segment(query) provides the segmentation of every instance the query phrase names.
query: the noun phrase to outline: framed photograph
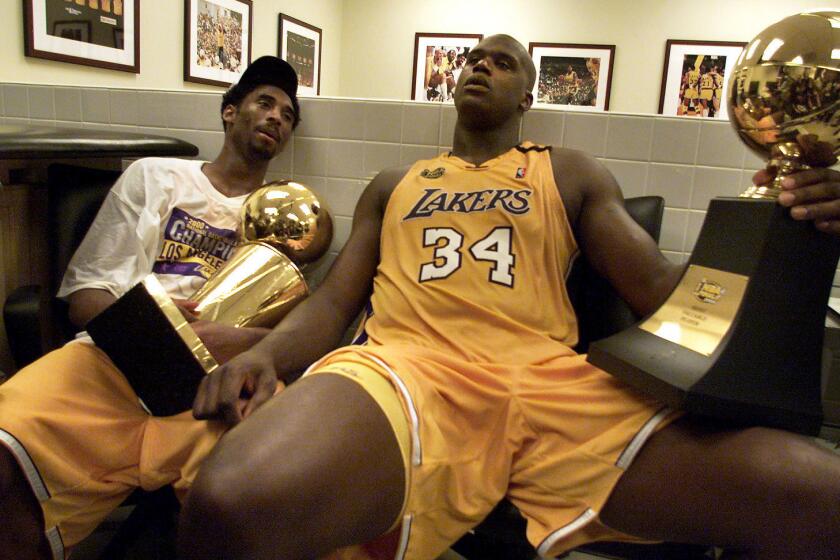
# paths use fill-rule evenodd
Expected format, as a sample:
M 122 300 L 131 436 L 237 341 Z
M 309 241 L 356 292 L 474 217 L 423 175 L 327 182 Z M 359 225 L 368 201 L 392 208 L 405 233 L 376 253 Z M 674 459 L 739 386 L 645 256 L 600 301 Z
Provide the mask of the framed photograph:
M 252 9 L 252 0 L 185 0 L 185 28 L 184 81 L 196 82 L 226 87 L 238 81 L 251 59 Z
M 321 44 L 322 40 L 322 30 L 319 28 L 281 13 L 279 17 L 278 50 L 278 56 L 289 63 L 298 74 L 298 95 L 320 95 Z
M 424 101 L 452 103 L 455 86 L 470 49 L 476 46 L 484 36 L 480 34 L 449 34 L 415 33 L 415 39 L 411 99 Z
M 140 72 L 139 43 L 139 0 L 24 0 L 25 55 L 32 57 L 136 73 Z
M 613 66 L 615 55 L 615 45 L 568 44 L 546 43 L 529 43 L 529 50 L 537 70 L 537 77 L 533 92 L 535 106 L 552 106 L 583 111 L 605 111 L 609 109 L 609 103 Z
M 664 115 L 728 119 L 725 97 L 725 93 L 732 70 L 739 55 L 746 43 L 740 42 L 689 41 L 668 39 L 666 45 L 665 58 L 659 105 L 659 113 Z

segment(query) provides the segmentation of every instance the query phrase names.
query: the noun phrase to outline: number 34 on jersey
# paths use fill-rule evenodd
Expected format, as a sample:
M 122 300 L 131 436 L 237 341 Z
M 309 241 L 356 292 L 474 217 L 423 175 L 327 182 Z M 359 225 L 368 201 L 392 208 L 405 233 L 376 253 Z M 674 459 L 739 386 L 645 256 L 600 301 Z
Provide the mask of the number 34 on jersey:
M 419 279 L 421 283 L 436 280 L 444 279 L 456 273 L 461 267 L 462 259 L 471 258 L 477 261 L 485 261 L 490 263 L 488 278 L 489 282 L 513 288 L 514 279 L 513 271 L 516 259 L 512 249 L 512 228 L 507 226 L 493 228 L 487 235 L 471 244 L 466 249 L 464 235 L 455 229 L 449 227 L 427 228 L 423 230 L 423 247 L 434 247 L 433 260 L 421 265 Z

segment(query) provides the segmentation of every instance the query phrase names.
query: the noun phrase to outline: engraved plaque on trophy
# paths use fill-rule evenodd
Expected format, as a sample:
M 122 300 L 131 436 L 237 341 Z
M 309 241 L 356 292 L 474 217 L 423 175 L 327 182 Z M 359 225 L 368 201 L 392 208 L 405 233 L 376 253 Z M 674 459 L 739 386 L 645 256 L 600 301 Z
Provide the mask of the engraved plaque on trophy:
M 332 234 L 332 219 L 310 190 L 299 183 L 284 182 L 268 184 L 253 192 L 243 205 L 240 242 L 229 259 L 190 299 L 198 303 L 199 318 L 237 327 L 272 327 L 309 293 L 307 284 L 299 268 L 318 258 L 328 248 Z M 168 416 L 190 409 L 201 379 L 219 365 L 155 276 L 151 274 L 87 324 L 87 330 L 98 346 L 105 351 L 128 380 L 146 410 L 155 416 Z
M 840 46 L 840 12 L 815 12 L 791 16 L 765 29 L 744 48 L 733 70 L 727 98 L 730 119 L 739 138 L 778 171 L 772 185 L 750 188 L 739 197 L 712 199 L 689 263 L 677 287 L 659 309 L 632 328 L 592 344 L 588 360 L 672 407 L 737 423 L 766 425 L 814 435 L 821 426 L 821 358 L 826 306 L 840 253 L 840 240 L 817 229 L 811 221 L 792 220 L 788 209 L 776 203 L 782 178 L 795 171 L 834 164 L 840 144 L 840 65 L 834 56 Z

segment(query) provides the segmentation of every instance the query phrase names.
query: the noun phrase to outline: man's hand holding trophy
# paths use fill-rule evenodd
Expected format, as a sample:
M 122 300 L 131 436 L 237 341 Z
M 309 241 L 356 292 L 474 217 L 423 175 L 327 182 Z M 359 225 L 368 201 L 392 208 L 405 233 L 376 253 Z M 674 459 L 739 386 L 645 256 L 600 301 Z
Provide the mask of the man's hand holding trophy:
M 157 416 L 176 414 L 189 409 L 201 379 L 220 364 L 190 325 L 194 318 L 235 327 L 272 327 L 310 292 L 300 268 L 318 259 L 329 247 L 332 237 L 332 219 L 312 191 L 300 183 L 285 181 L 266 184 L 249 195 L 242 207 L 239 243 L 228 261 L 186 302 L 173 302 L 152 273 L 87 324 L 87 330 L 98 346 L 105 351 L 129 381 L 147 411 Z

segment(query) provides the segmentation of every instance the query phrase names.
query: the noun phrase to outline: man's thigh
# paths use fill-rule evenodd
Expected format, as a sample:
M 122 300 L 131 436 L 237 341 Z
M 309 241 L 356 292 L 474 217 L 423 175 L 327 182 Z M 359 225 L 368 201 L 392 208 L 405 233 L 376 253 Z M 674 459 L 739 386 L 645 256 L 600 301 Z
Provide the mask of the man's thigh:
M 357 383 L 340 375 L 321 373 L 302 378 L 275 397 L 223 437 L 201 469 L 187 504 L 187 529 L 192 536 L 189 552 L 201 558 L 202 535 L 227 530 L 223 523 L 235 526 L 242 539 L 235 542 L 214 542 L 212 553 L 221 556 L 230 553 L 231 557 L 245 548 L 252 558 L 295 557 L 303 553 L 316 557 L 344 545 L 368 541 L 385 532 L 397 518 L 404 502 L 405 468 L 401 450 L 387 417 L 375 400 Z M 228 545 L 237 549 L 229 551 L 218 549 Z
M 840 457 L 800 435 L 764 428 L 728 429 L 694 417 L 685 417 L 656 434 L 646 445 L 619 482 L 600 516 L 606 524 L 621 531 L 647 538 L 713 544 L 738 548 L 768 547 L 780 551 L 798 545 L 792 534 L 806 541 L 827 538 L 838 530 L 836 520 L 840 510 Z

